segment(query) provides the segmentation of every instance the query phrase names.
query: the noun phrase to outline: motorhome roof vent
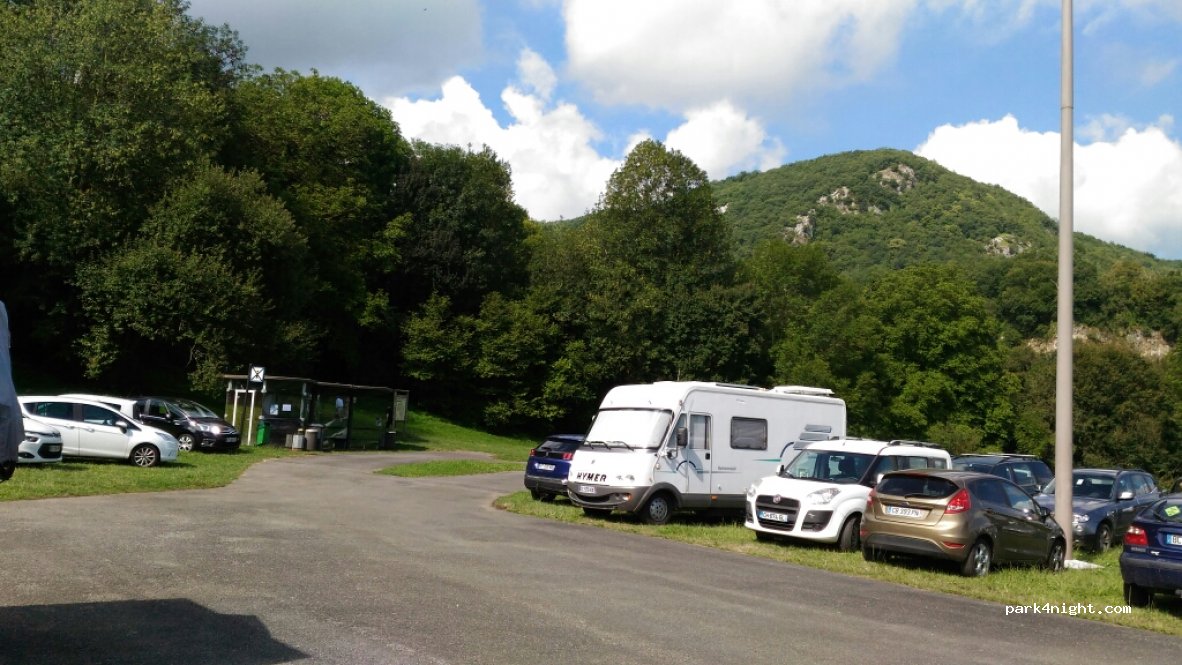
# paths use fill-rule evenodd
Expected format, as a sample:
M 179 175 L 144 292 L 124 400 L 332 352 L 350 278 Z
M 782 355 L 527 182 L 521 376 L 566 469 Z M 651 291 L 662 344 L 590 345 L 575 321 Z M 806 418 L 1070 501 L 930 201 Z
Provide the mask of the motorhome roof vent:
M 820 388 L 804 386 L 788 385 L 783 386 L 774 386 L 771 390 L 778 393 L 823 396 L 830 396 L 834 394 L 832 390 L 825 388 Z

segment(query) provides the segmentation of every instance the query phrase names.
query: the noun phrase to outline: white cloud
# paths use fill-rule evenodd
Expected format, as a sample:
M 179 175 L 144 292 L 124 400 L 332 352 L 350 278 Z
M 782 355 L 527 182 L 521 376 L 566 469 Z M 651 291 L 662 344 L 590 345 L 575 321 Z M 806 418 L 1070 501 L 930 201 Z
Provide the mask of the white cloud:
M 1158 125 L 1138 129 L 1127 125 L 1117 137 L 1074 147 L 1074 230 L 1167 258 L 1182 258 L 1182 146 L 1163 131 L 1173 121 L 1166 115 Z M 981 121 L 960 126 L 944 125 L 935 130 L 915 152 L 957 172 L 983 182 L 997 184 L 1027 199 L 1052 216 L 1058 218 L 1059 196 L 1059 135 L 1055 132 L 1040 133 L 1023 129 L 1012 115 L 997 121 Z
M 591 89 L 601 102 L 611 104 L 641 104 L 680 111 L 709 105 L 724 97 L 744 105 L 789 100 L 804 90 L 820 89 L 866 80 L 894 59 L 904 22 L 918 1 L 866 2 L 862 0 L 745 0 L 741 2 L 720 2 L 716 0 L 568 0 L 564 8 L 569 73 Z
M 306 72 L 315 67 L 320 73 L 345 79 L 368 91 L 379 90 L 389 94 L 428 86 L 434 88 L 459 67 L 477 62 L 482 52 L 480 0 L 423 0 L 413 3 L 376 0 L 354 0 L 346 6 L 318 0 L 191 0 L 189 13 L 214 25 L 229 24 L 249 47 L 248 60 L 267 69 L 278 67 Z
M 668 133 L 665 144 L 683 153 L 709 174 L 712 179 L 720 179 L 740 170 L 764 169 L 782 165 L 786 151 L 778 139 L 769 139 L 761 122 L 750 117 L 726 100 L 704 108 L 692 110 L 685 114 L 686 122 Z
M 407 98 L 389 98 L 384 101 L 406 136 L 434 143 L 453 144 L 477 149 L 486 144 L 511 166 L 516 199 L 535 219 L 548 220 L 582 215 L 596 203 L 608 179 L 620 162 L 598 154 L 592 143 L 602 137 L 599 129 L 582 115 L 575 106 L 565 103 L 550 104 L 546 96 L 553 89 L 546 74 L 550 66 L 528 50 L 519 60 L 519 76 L 533 94 L 511 85 L 502 91 L 501 102 L 514 120 L 503 128 L 468 82 L 457 76 L 445 81 L 440 99 L 413 101 Z

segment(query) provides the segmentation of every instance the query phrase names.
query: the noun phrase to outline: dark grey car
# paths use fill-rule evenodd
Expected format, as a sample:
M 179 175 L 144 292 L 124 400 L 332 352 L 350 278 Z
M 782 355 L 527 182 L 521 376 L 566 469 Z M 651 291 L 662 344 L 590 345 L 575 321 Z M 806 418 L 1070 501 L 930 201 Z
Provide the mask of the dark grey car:
M 1073 472 L 1072 488 L 1073 492 L 1073 534 L 1077 543 L 1094 551 L 1105 551 L 1124 534 L 1138 512 L 1145 506 L 1157 500 L 1161 494 L 1152 475 L 1142 470 L 1124 469 L 1078 469 Z M 1055 510 L 1054 483 L 1052 480 L 1035 499 L 1048 511 Z
M 176 437 L 182 450 L 237 450 L 241 442 L 240 432 L 212 410 L 192 400 L 181 398 L 149 396 L 136 398 L 135 409 L 137 418 L 143 423 L 165 430 Z

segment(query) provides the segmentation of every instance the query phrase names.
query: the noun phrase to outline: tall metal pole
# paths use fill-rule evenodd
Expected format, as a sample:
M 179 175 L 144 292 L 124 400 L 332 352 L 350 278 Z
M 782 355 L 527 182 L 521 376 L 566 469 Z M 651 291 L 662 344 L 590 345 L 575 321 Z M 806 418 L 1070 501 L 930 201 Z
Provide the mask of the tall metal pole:
M 1061 142 L 1058 269 L 1058 305 L 1055 452 L 1055 515 L 1066 536 L 1066 558 L 1072 558 L 1073 544 L 1072 520 L 1073 434 L 1073 228 L 1073 87 L 1072 0 L 1062 0 L 1061 105 Z

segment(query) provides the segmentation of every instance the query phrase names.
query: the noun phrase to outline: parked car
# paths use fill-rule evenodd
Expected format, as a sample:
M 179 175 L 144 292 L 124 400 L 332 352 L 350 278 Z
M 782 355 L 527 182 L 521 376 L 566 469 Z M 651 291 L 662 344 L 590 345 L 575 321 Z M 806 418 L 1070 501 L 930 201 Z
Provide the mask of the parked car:
M 531 451 L 526 465 L 524 483 L 534 500 L 551 501 L 558 495 L 566 495 L 567 478 L 571 461 L 575 451 L 584 441 L 584 435 L 566 434 L 556 434 L 547 437 L 545 441 Z
M 58 430 L 62 437 L 64 456 L 126 459 L 140 467 L 151 467 L 163 462 L 176 461 L 180 445 L 173 436 L 161 430 L 135 421 L 109 406 L 86 399 L 60 396 L 19 396 L 18 400 L 26 413 Z
M 1008 479 L 1021 487 L 1028 493 L 1034 495 L 1039 493 L 1053 478 L 1053 473 L 1047 463 L 1033 455 L 1001 454 L 968 454 L 952 457 L 952 469 L 987 473 Z
M 1120 565 L 1124 589 L 1124 597 L 1128 605 L 1142 607 L 1149 605 L 1155 593 L 1166 593 L 1182 596 L 1182 494 L 1173 494 L 1160 499 L 1144 508 L 1135 518 L 1123 537 L 1124 546 L 1120 559 Z
M 887 473 L 870 495 L 862 522 L 862 551 L 866 561 L 878 560 L 884 553 L 897 553 L 949 560 L 959 564 L 961 574 L 972 577 L 986 575 L 996 562 L 1039 563 L 1054 571 L 1062 570 L 1065 556 L 1065 539 L 1061 529 L 1049 512 L 1041 508 L 1031 496 L 1011 481 L 987 473 L 935 470 L 911 470 Z
M 837 544 L 843 552 L 860 548 L 859 525 L 868 495 L 882 474 L 899 469 L 936 467 L 947 469 L 950 465 L 950 455 L 937 445 L 918 442 L 839 439 L 811 443 L 802 449 L 786 464 L 781 465 L 777 474 L 760 479 L 748 489 L 744 525 L 755 532 L 757 539 L 767 540 L 780 535 Z
M 214 411 L 190 399 L 167 397 L 150 396 L 135 398 L 135 408 L 141 422 L 164 430 L 174 435 L 179 442 L 182 450 L 237 450 L 241 442 L 240 432 Z
M 54 463 L 61 462 L 63 445 L 61 434 L 58 430 L 47 424 L 24 415 L 23 420 L 25 436 L 19 447 L 18 454 L 18 464 Z
M 1073 490 L 1073 530 L 1075 541 L 1082 546 L 1097 552 L 1104 551 L 1123 534 L 1139 510 L 1161 496 L 1152 474 L 1139 470 L 1111 469 L 1078 469 L 1073 472 L 1072 486 Z M 1036 498 L 1040 505 L 1050 512 L 1054 511 L 1054 482 L 1050 482 Z

